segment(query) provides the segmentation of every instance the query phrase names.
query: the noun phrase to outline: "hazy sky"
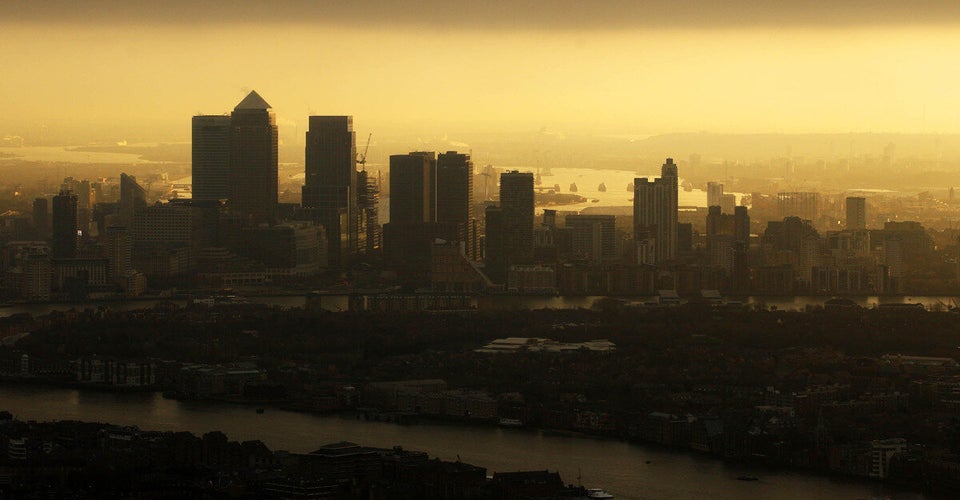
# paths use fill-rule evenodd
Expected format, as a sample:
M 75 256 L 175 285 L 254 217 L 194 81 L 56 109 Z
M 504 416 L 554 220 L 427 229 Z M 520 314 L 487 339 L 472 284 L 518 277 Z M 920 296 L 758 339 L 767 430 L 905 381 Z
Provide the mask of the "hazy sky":
M 191 114 L 228 112 L 249 89 L 255 89 L 275 108 L 283 137 L 300 137 L 309 114 L 353 114 L 358 132 L 438 134 L 461 131 L 563 130 L 634 134 L 692 131 L 735 132 L 960 132 L 960 60 L 960 1 L 780 1 L 651 1 L 385 1 L 210 1 L 6 0 L 0 3 L 0 134 L 31 134 L 38 130 L 95 130 L 106 140 L 188 140 Z

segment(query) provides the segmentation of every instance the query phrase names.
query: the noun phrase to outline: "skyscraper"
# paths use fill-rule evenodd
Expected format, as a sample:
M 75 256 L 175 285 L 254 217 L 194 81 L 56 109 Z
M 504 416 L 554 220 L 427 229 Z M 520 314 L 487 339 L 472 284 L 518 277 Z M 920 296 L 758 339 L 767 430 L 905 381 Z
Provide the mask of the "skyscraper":
M 473 163 L 468 154 L 462 154 L 455 151 L 449 151 L 438 155 L 437 164 L 437 221 L 441 223 L 450 223 L 456 226 L 457 240 L 464 243 L 464 251 L 466 256 L 471 259 L 477 259 L 479 251 L 475 246 L 475 240 L 476 224 L 473 213 Z
M 310 116 L 305 149 L 305 184 L 302 189 L 302 207 L 314 210 L 316 221 L 325 226 L 328 242 L 328 255 L 330 263 L 335 266 L 342 265 L 357 248 L 359 221 L 355 135 L 352 116 Z
M 862 230 L 866 229 L 866 200 L 862 197 L 848 197 L 845 199 L 846 223 L 846 230 Z
M 468 154 L 462 154 L 454 151 L 438 154 L 437 165 L 437 221 L 444 222 L 465 223 L 473 218 L 473 163 Z
M 501 174 L 500 181 L 500 207 L 503 213 L 503 226 L 505 233 L 504 245 L 507 256 L 508 265 L 519 264 L 528 264 L 532 262 L 533 252 L 534 194 L 534 177 L 532 173 L 526 172 L 511 171 Z
M 230 148 L 231 117 L 224 115 L 199 115 L 192 118 L 192 199 L 197 200 L 226 200 L 231 196 L 230 185 L 231 180 L 229 160 Z
M 269 104 L 253 90 L 235 107 L 231 117 L 231 126 L 229 160 L 231 189 L 230 194 L 230 203 L 235 211 L 239 214 L 243 225 L 271 224 L 276 223 L 278 195 L 278 132 L 275 116 Z
M 349 187 L 351 192 L 356 193 L 356 154 L 355 135 L 352 116 L 309 116 L 309 129 L 306 134 L 305 161 L 305 186 L 330 185 Z
M 653 264 L 676 258 L 677 247 L 678 177 L 677 167 L 672 158 L 667 158 L 661 169 L 661 177 L 652 181 L 645 178 L 634 179 L 634 232 L 635 242 L 638 246 L 638 263 Z
M 77 258 L 79 238 L 78 231 L 78 197 L 70 191 L 61 191 L 58 195 L 54 196 L 52 202 L 52 257 L 57 258 Z
M 390 155 L 390 193 L 389 202 L 391 223 L 431 223 L 437 220 L 436 202 L 437 164 L 435 152 L 412 152 L 405 155 Z

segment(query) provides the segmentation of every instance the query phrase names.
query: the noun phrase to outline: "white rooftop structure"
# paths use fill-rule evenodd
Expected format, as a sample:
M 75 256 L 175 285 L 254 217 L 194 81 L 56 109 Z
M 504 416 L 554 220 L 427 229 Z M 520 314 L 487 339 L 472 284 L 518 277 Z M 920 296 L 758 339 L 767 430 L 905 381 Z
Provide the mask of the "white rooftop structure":
M 552 339 L 540 338 L 509 337 L 495 340 L 480 348 L 474 352 L 489 353 L 543 352 L 560 353 L 578 352 L 582 350 L 587 350 L 593 352 L 611 352 L 617 349 L 615 344 L 609 340 L 601 339 L 575 343 L 563 343 Z

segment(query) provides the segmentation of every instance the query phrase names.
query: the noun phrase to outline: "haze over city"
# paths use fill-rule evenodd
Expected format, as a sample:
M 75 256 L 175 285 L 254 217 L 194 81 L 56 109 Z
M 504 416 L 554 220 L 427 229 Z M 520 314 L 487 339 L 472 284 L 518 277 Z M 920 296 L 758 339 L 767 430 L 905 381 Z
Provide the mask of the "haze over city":
M 400 1 L 0 0 L 0 498 L 279 498 L 539 500 L 627 500 L 645 498 L 955 498 L 960 486 L 960 181 L 959 2 L 834 0 Z
M 188 141 L 184 115 L 222 112 L 252 88 L 271 98 L 283 141 L 301 137 L 309 114 L 353 114 L 361 130 L 376 130 L 380 136 L 407 134 L 434 136 L 472 132 L 552 131 L 630 136 L 703 131 L 718 133 L 874 132 L 950 134 L 960 132 L 960 101 L 953 84 L 959 72 L 949 56 L 960 49 L 960 8 L 952 2 L 878 2 L 865 7 L 859 2 L 644 2 L 372 2 L 283 2 L 279 5 L 252 2 L 4 2 L 0 7 L 0 38 L 5 75 L 0 84 L 0 134 L 36 137 L 42 132 L 62 143 Z

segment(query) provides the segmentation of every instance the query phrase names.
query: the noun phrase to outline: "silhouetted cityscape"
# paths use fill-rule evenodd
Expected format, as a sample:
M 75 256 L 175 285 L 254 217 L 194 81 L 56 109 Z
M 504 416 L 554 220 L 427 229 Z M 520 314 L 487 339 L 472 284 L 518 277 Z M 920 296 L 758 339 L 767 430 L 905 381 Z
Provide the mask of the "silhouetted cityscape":
M 702 297 L 704 291 L 734 298 L 769 295 L 935 295 L 960 291 L 957 227 L 932 231 L 922 225 L 930 210 L 957 212 L 951 189 L 939 195 L 921 193 L 916 204 L 905 206 L 901 198 L 849 190 L 829 195 L 818 191 L 726 192 L 722 179 L 708 180 L 700 191 L 671 157 L 663 162 L 660 178 L 634 177 L 622 204 L 564 210 L 564 206 L 589 203 L 572 183 L 568 189 L 553 183 L 549 165 L 524 171 L 487 166 L 476 170 L 469 151 L 391 153 L 388 171 L 366 169 L 370 137 L 359 153 L 352 116 L 310 116 L 306 133 L 300 203 L 279 202 L 278 126 L 269 104 L 253 90 L 228 115 L 200 115 L 192 117 L 192 176 L 166 192 L 142 185 L 132 175 L 122 174 L 118 184 L 105 176 L 91 180 L 64 179 L 56 196 L 35 198 L 30 216 L 7 213 L 4 292 L 8 300 L 34 302 L 140 297 L 182 291 L 254 286 L 339 293 L 482 294 L 653 297 Z M 706 192 L 704 205 L 680 205 L 679 194 Z M 607 199 L 620 187 L 600 184 L 594 193 Z M 704 176 L 698 158 L 687 161 L 692 176 Z
M 1 215 L 3 305 L 13 312 L 0 318 L 0 375 L 6 383 L 53 386 L 51 398 L 70 398 L 70 391 L 147 394 L 178 401 L 253 406 L 246 416 L 272 414 L 285 422 L 298 412 L 393 423 L 399 443 L 405 426 L 447 422 L 539 431 L 545 436 L 596 436 L 694 451 L 747 467 L 742 483 L 758 481 L 756 464 L 866 479 L 873 485 L 938 496 L 957 491 L 960 425 L 954 413 L 960 373 L 955 357 L 960 273 L 960 230 L 950 222 L 960 211 L 953 188 L 910 194 L 864 189 L 801 190 L 743 174 L 743 166 L 705 166 L 699 155 L 662 160 L 659 177 L 649 177 L 656 164 L 597 169 L 550 165 L 474 167 L 474 151 L 390 151 L 388 168 L 368 162 L 372 133 L 358 146 L 353 116 L 308 116 L 301 162 L 281 165 L 278 119 L 265 99 L 252 90 L 228 114 L 192 116 L 189 178 L 165 174 L 65 177 L 51 194 L 20 184 L 2 201 L 10 210 Z M 260 441 L 231 442 L 221 431 L 195 435 L 151 430 L 162 422 L 147 414 L 140 427 L 72 422 L 26 422 L 0 413 L 0 490 L 14 495 L 43 490 L 65 497 L 95 490 L 107 494 L 225 494 L 285 498 L 610 498 L 605 491 L 564 483 L 558 471 L 498 471 L 488 478 L 485 467 L 430 457 L 427 452 L 355 444 L 352 437 L 295 451 L 273 451 Z M 46 473 L 66 463 L 76 469 L 71 477 Z M 623 484 L 614 482 L 609 489 L 631 499 Z

